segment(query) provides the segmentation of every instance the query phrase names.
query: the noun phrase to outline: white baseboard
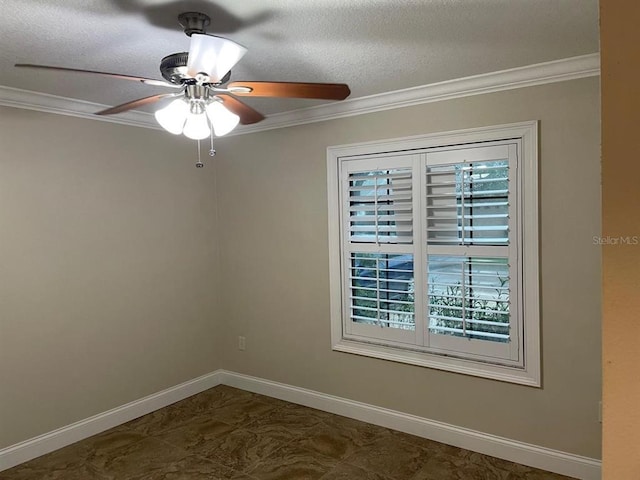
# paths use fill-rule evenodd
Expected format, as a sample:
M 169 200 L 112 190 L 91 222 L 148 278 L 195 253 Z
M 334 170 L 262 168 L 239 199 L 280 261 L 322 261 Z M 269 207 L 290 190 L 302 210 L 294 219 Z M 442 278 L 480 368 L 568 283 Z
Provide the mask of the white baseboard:
M 0 472 L 35 458 L 125 423 L 129 421 L 221 384 L 222 372 L 218 370 L 132 402 L 25 441 L 0 450 Z
M 51 432 L 0 450 L 0 472 L 14 466 L 104 431 L 218 385 L 223 384 L 382 426 L 495 457 L 585 480 L 601 480 L 601 464 L 599 460 L 537 446 L 391 410 L 273 381 L 222 370 L 211 373 Z
M 230 386 L 280 399 L 400 431 L 469 450 L 557 473 L 585 480 L 601 480 L 601 461 L 594 459 L 525 443 L 399 412 L 314 391 L 227 371 L 221 371 L 221 383 Z

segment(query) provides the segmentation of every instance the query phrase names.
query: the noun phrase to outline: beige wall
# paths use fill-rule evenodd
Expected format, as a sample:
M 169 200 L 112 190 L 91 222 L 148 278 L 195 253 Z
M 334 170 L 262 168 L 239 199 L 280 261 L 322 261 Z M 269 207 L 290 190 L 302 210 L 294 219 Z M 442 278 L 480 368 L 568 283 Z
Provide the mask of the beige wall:
M 602 95 L 603 199 L 603 235 L 613 238 L 640 236 L 640 216 L 638 212 L 640 204 L 640 164 L 639 160 L 640 138 L 638 131 L 640 124 L 640 34 L 638 27 L 640 20 L 640 3 L 629 0 L 601 0 Z M 614 480 L 634 480 L 640 477 L 640 245 L 610 245 L 603 248 L 603 342 L 604 388 L 604 478 Z
M 204 169 L 194 169 L 194 144 L 160 132 L 0 107 L 0 444 L 1 448 L 134 400 L 221 367 L 589 457 L 600 457 L 600 425 L 597 418 L 600 393 L 600 250 L 591 240 L 600 233 L 599 95 L 597 79 L 593 78 L 474 97 L 224 139 L 218 143 L 218 156 Z M 537 389 L 330 351 L 326 168 L 326 146 L 534 119 L 541 120 L 541 254 L 544 389 Z M 237 335 L 247 336 L 247 351 L 237 351 Z
M 600 232 L 599 79 L 591 78 L 407 108 L 225 139 L 216 158 L 222 181 L 219 186 L 222 296 L 222 330 L 225 368 L 543 446 L 592 457 L 600 457 L 600 427 L 597 408 L 601 393 L 600 346 L 600 249 L 592 241 Z M 326 167 L 327 146 L 537 119 L 541 121 L 541 273 L 544 389 L 533 388 L 330 351 Z M 237 335 L 246 335 L 247 350 L 243 352 L 237 350 Z
M 216 337 L 217 290 L 215 173 L 213 168 L 195 169 L 194 145 L 157 131 L 0 107 L 0 449 L 215 370 L 220 365 L 213 344 Z

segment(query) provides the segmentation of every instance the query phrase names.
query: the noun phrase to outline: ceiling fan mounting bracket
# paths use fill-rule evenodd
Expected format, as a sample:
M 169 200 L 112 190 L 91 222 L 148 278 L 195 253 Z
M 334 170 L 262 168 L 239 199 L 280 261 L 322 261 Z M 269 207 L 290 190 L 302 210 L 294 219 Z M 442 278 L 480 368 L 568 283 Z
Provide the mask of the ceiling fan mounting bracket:
M 210 25 L 211 21 L 208 15 L 198 12 L 186 12 L 178 15 L 178 22 L 183 26 L 185 34 L 190 37 L 193 33 L 200 34 L 205 34 L 205 28 Z

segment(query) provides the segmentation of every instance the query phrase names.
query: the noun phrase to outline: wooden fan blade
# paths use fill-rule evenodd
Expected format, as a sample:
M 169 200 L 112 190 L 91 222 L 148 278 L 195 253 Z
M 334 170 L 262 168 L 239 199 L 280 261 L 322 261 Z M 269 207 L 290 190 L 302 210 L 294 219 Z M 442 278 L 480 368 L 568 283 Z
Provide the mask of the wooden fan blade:
M 177 94 L 159 94 L 139 99 L 132 101 L 116 106 L 97 112 L 96 111 L 96 115 L 110 115 L 119 113 L 137 108 L 146 105 L 154 103 L 164 98 L 169 97 L 175 96 Z
M 103 76 L 139 82 L 150 85 L 174 88 L 181 88 L 181 85 L 175 85 L 164 81 L 134 76 L 103 72 L 78 69 L 63 67 L 50 66 L 30 64 L 15 64 L 16 67 L 21 68 L 27 68 L 45 70 L 63 71 L 70 72 L 83 73 Z
M 227 86 L 234 95 L 243 96 L 276 97 L 304 98 L 315 99 L 342 100 L 348 97 L 351 92 L 347 84 L 312 83 L 278 82 L 252 82 L 236 81 L 231 83 Z M 250 88 L 252 91 L 242 91 L 239 87 Z M 237 92 L 232 90 L 238 88 Z
M 230 95 L 223 93 L 216 93 L 216 96 L 220 98 L 224 106 L 230 111 L 240 117 L 240 123 L 244 125 L 251 124 L 259 122 L 265 118 L 262 114 L 246 104 Z

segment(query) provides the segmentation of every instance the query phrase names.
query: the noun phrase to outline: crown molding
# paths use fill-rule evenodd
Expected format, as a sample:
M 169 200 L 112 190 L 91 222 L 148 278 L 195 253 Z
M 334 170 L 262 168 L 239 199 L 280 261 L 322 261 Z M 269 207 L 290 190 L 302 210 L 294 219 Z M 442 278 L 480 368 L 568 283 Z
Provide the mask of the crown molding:
M 246 134 L 275 129 L 382 111 L 392 109 L 471 96 L 595 76 L 600 75 L 600 57 L 599 53 L 585 55 L 467 77 L 363 97 L 270 115 L 260 123 L 238 127 L 230 136 Z M 127 125 L 161 130 L 152 114 L 136 111 L 131 111 L 115 116 L 97 116 L 93 113 L 109 107 L 101 104 L 8 87 L 0 86 L 0 105 L 78 117 Z
M 83 118 L 120 124 L 162 130 L 152 114 L 138 111 L 130 111 L 114 116 L 99 116 L 94 113 L 110 107 L 106 105 L 75 99 L 9 87 L 0 86 L 0 105 L 5 106 Z
M 370 113 L 410 106 L 471 96 L 595 76 L 600 75 L 600 54 L 591 54 L 467 77 L 374 95 L 350 99 L 337 103 L 333 103 L 271 115 L 258 124 L 250 125 L 239 128 L 230 135 L 244 134 Z

